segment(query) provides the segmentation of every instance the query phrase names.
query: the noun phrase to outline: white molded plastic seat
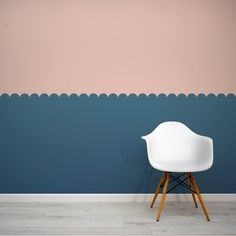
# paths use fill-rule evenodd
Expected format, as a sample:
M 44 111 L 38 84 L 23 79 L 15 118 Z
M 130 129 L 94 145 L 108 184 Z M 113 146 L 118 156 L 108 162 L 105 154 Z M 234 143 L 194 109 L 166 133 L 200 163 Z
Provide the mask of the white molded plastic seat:
M 153 132 L 148 135 L 141 137 L 146 141 L 149 161 L 152 166 L 156 169 L 163 171 L 170 172 L 194 172 L 203 171 L 208 169 L 212 166 L 213 162 L 213 140 L 210 138 L 205 136 L 199 135 L 190 130 L 187 126 L 179 122 L 170 121 L 159 124 Z

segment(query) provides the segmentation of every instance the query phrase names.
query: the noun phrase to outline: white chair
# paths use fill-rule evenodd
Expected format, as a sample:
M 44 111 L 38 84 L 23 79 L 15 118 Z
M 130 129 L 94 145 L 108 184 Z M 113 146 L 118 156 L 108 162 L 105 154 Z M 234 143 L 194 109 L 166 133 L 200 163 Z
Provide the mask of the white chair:
M 199 135 L 190 130 L 187 126 L 179 122 L 170 121 L 162 123 L 151 133 L 142 137 L 146 142 L 149 161 L 152 167 L 163 172 L 160 182 L 157 186 L 156 191 L 151 204 L 151 208 L 152 208 L 160 190 L 163 186 L 163 192 L 158 213 L 157 214 L 157 220 L 159 222 L 166 195 L 169 192 L 179 185 L 181 185 L 190 190 L 196 207 L 197 205 L 195 194 L 197 194 L 199 200 L 208 222 L 210 219 L 207 211 L 192 172 L 197 172 L 209 169 L 213 163 L 213 142 L 211 138 Z M 177 182 L 176 186 L 167 191 L 168 183 L 173 182 L 173 180 Z M 176 177 L 170 172 L 183 172 L 182 174 Z M 180 179 L 184 176 L 183 180 Z M 186 184 L 185 181 L 189 181 Z

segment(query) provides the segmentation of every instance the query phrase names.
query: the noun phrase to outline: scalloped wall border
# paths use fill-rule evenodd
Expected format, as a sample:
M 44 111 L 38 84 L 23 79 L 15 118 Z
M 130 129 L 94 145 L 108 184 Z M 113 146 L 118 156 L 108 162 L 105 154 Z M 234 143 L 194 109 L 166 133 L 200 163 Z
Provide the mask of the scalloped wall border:
M 214 175 L 207 173 L 202 173 L 199 177 L 203 182 L 205 177 L 209 178 L 209 182 L 201 189 L 206 193 L 236 193 L 236 185 L 219 187 L 210 183 L 216 179 L 226 181 L 228 173 L 232 173 L 231 177 L 236 178 L 235 166 L 236 162 L 235 136 L 236 132 L 236 94 L 196 94 L 136 94 L 79 94 L 20 94 L 2 94 L 0 98 L 0 140 L 2 144 L 0 150 L 0 165 L 5 167 L 0 173 L 1 193 L 96 193 L 142 193 L 154 191 L 155 183 L 147 172 L 149 166 L 146 157 L 145 143 L 139 138 L 143 135 L 149 133 L 161 122 L 171 120 L 183 122 L 196 132 L 200 134 L 212 137 L 216 146 L 214 151 L 216 159 L 214 166 Z M 20 179 L 10 178 L 12 172 L 8 170 L 14 167 L 15 176 L 21 175 Z M 94 175 L 101 184 L 97 186 L 93 185 L 94 181 Z M 75 184 L 70 185 L 74 179 L 78 179 Z M 93 171 L 93 175 L 86 171 L 87 169 Z M 110 185 L 112 181 L 117 181 L 115 185 Z M 91 144 L 95 144 L 93 148 L 88 148 Z M 128 168 L 121 168 L 125 163 Z M 140 180 L 140 186 L 135 182 Z M 68 167 L 71 171 L 68 176 Z
M 217 94 L 212 93 L 206 94 L 202 93 L 196 94 L 192 93 L 186 94 L 182 93 L 176 94 L 173 93 L 167 94 L 162 93 L 158 94 L 151 93 L 149 94 L 143 94 L 145 93 L 137 94 L 133 93 L 127 94 L 124 93 L 118 94 L 113 93 L 109 94 L 104 93 L 98 94 L 93 93 L 89 94 L 84 93 L 78 94 L 74 93 L 70 94 L 63 93 L 59 94 L 54 93 L 50 94 L 43 93 L 41 94 L 34 93 L 30 94 L 25 93 L 21 94 L 14 93 L 12 94 L 2 93 L 4 94 L 0 94 L 0 98 L 26 98 L 24 99 L 31 98 L 96 98 L 102 99 L 107 98 L 183 98 L 202 98 L 200 99 L 209 98 L 236 98 L 236 94 L 232 93 L 225 94 L 221 93 Z

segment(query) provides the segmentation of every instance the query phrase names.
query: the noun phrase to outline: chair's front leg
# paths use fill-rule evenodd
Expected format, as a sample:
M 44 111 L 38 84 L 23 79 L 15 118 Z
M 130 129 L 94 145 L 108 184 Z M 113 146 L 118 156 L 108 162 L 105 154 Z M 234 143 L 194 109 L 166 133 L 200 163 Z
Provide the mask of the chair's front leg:
M 166 178 L 164 187 L 161 200 L 159 210 L 157 216 L 157 221 L 161 220 L 160 219 L 161 214 L 163 207 L 166 195 L 167 190 L 170 177 L 169 172 L 166 173 Z
M 202 208 L 205 214 L 207 220 L 210 221 L 210 219 L 206 208 L 203 200 L 200 193 L 199 189 L 193 176 L 191 172 L 190 174 L 191 182 L 192 182 L 194 189 L 197 194 L 199 200 Z
M 190 173 L 186 173 L 187 177 L 188 175 L 188 181 L 189 187 L 192 191 L 193 189 L 194 191 L 192 183 L 190 177 L 191 179 L 191 177 Z M 196 208 L 198 208 L 197 202 L 196 199 L 194 192 L 191 191 L 192 197 Z
M 162 175 L 162 176 L 157 186 L 156 191 L 153 198 L 152 202 L 150 206 L 150 208 L 152 208 L 155 202 L 161 187 L 161 186 L 163 183 L 166 177 L 166 173 L 165 171 Z

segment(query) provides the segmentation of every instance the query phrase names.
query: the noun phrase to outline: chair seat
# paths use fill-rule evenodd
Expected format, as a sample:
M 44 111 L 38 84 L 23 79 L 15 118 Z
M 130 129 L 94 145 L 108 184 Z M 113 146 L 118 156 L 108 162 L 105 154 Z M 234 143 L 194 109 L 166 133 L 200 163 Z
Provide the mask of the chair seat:
M 154 168 L 162 171 L 173 172 L 196 172 L 203 171 L 208 169 L 212 166 L 213 162 L 213 142 L 211 138 L 197 134 L 195 133 L 182 123 L 181 122 L 170 122 L 165 122 L 161 124 L 151 133 L 147 135 L 142 137 L 142 138 L 146 140 L 148 154 L 148 158 L 150 163 Z
M 209 162 L 207 162 L 203 164 L 197 164 L 194 162 L 190 163 L 192 162 L 187 163 L 182 161 L 177 161 L 169 163 L 170 162 L 158 162 L 152 161 L 151 163 L 152 167 L 158 170 L 168 172 L 198 172 L 207 170 L 211 167 L 211 163 Z

